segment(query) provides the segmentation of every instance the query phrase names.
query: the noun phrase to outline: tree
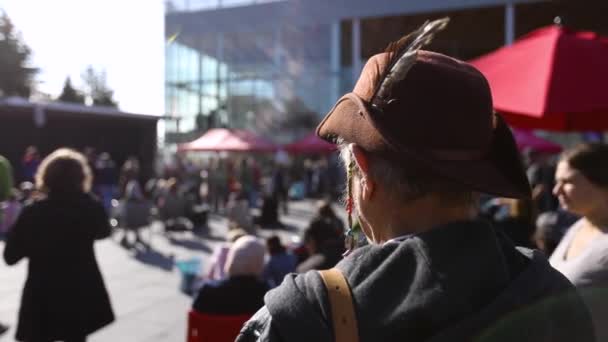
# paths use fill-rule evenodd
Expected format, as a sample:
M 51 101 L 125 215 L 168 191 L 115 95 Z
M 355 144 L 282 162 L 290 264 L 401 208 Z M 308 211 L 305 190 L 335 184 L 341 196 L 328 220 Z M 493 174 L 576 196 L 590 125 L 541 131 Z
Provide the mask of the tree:
M 113 98 L 113 90 L 110 89 L 107 84 L 105 71 L 97 72 L 94 70 L 92 66 L 89 66 L 81 76 L 85 85 L 85 95 L 91 100 L 93 105 L 118 107 L 117 103 Z
M 85 98 L 83 94 L 72 86 L 70 77 L 67 77 L 65 81 L 63 89 L 61 95 L 56 99 L 59 101 L 75 103 L 84 104 L 85 102 Z
M 28 98 L 30 96 L 33 86 L 34 77 L 39 70 L 28 65 L 31 52 L 30 48 L 25 44 L 6 13 L 2 12 L 0 16 L 0 96 L 20 96 Z

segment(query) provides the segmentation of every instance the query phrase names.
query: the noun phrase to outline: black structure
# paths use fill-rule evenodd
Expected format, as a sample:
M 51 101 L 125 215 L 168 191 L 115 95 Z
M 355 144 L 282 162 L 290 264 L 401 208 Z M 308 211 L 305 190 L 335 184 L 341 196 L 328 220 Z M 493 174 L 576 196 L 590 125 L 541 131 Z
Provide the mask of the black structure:
M 154 162 L 157 145 L 157 122 L 160 116 L 126 113 L 110 107 L 90 106 L 57 102 L 47 103 L 33 103 L 21 98 L 5 98 L 0 101 L 0 154 L 8 158 L 14 166 L 16 179 L 21 181 L 21 159 L 26 148 L 31 145 L 36 146 L 42 157 L 60 147 L 71 147 L 82 151 L 86 147 L 93 147 L 97 153 L 109 152 L 119 167 L 130 156 L 136 156 L 141 164 L 141 180 L 149 179 L 154 173 Z

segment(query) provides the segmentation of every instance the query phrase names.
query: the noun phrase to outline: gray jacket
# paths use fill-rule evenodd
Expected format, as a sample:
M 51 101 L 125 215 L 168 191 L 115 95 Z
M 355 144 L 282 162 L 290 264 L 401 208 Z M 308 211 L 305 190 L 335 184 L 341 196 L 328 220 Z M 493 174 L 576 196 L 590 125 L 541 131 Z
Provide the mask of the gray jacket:
M 571 284 L 558 272 L 551 268 L 544 257 L 536 252 L 514 248 L 508 239 L 489 225 L 479 220 L 449 224 L 398 242 L 360 248 L 336 265 L 345 274 L 352 291 L 361 342 L 382 341 L 514 341 L 590 342 L 595 340 L 589 313 Z M 326 342 L 333 341 L 333 328 L 326 290 L 317 272 L 312 271 L 304 274 L 287 276 L 279 287 L 269 292 L 265 298 L 265 305 L 243 328 L 236 342 L 296 342 L 305 341 Z

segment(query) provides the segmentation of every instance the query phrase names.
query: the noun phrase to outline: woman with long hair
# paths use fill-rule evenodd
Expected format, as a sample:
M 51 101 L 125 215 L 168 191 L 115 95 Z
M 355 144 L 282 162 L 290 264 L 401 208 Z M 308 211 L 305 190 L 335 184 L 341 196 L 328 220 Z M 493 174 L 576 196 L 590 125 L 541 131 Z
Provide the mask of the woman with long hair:
M 606 341 L 608 337 L 608 302 L 605 295 L 608 285 L 608 145 L 598 144 L 583 144 L 564 152 L 558 164 L 556 172 L 556 185 L 553 191 L 564 209 L 581 217 L 568 231 L 555 250 L 550 259 L 552 266 L 564 274 L 578 289 L 590 309 L 594 323 L 598 341 Z
M 49 341 L 60 340 L 68 342 L 85 341 L 88 335 L 112 322 L 114 317 L 108 294 L 96 260 L 93 245 L 95 240 L 108 237 L 111 232 L 107 216 L 102 205 L 89 194 L 92 178 L 90 169 L 84 156 L 74 150 L 63 148 L 55 151 L 43 160 L 36 174 L 36 185 L 46 196 L 24 207 L 8 237 L 4 252 L 4 258 L 7 264 L 12 265 L 24 258 L 29 260 L 27 278 L 22 295 L 16 339 L 20 341 Z

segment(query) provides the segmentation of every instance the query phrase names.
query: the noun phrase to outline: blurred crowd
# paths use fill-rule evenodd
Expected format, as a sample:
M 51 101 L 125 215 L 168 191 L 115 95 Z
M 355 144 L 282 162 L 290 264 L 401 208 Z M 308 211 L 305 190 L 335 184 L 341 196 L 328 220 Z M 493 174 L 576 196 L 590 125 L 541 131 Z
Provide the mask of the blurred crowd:
M 491 221 L 505 232 L 517 246 L 539 249 L 549 257 L 569 227 L 580 218 L 580 213 L 568 211 L 559 202 L 560 191 L 556 177 L 557 166 L 560 160 L 560 156 L 555 154 L 543 153 L 532 150 L 525 150 L 522 156 L 527 169 L 526 173 L 532 189 L 532 197 L 528 199 L 515 199 L 486 196 L 481 200 L 480 209 L 480 216 Z
M 39 265 L 46 265 L 57 273 L 57 264 L 88 256 L 88 262 L 81 265 L 84 274 L 90 274 L 86 282 L 99 289 L 96 299 L 103 314 L 91 320 L 86 327 L 62 327 L 59 322 L 57 330 L 40 332 L 52 336 L 72 335 L 75 341 L 83 340 L 90 332 L 114 320 L 106 291 L 91 250 L 78 248 L 79 243 L 109 236 L 112 229 L 122 231 L 121 245 L 128 248 L 147 244 L 140 234 L 154 220 L 162 221 L 165 232 L 190 231 L 205 234 L 210 213 L 221 214 L 228 218 L 226 241 L 212 253 L 210 265 L 199 269 L 181 289 L 193 296 L 192 315 L 239 316 L 235 328 L 263 306 L 263 297 L 268 290 L 279 285 L 288 274 L 332 268 L 342 258 L 346 225 L 333 210 L 332 201 L 340 196 L 339 176 L 333 174 L 327 159 L 297 161 L 291 165 L 249 156 L 234 158 L 209 158 L 201 162 L 180 157 L 165 165 L 159 177 L 142 182 L 138 158 L 128 158 L 120 168 L 107 152 L 97 154 L 91 148 L 80 151 L 61 149 L 42 159 L 34 146 L 26 150 L 21 166 L 13 169 L 6 159 L 0 158 L 0 184 L 2 203 L 0 214 L 0 234 L 6 238 L 5 259 L 10 265 L 24 257 L 45 259 Z M 539 249 L 550 259 L 551 263 L 576 285 L 585 286 L 603 281 L 608 274 L 608 243 L 603 234 L 608 227 L 608 163 L 608 147 L 600 144 L 584 144 L 567 151 L 560 156 L 527 151 L 524 155 L 533 196 L 526 200 L 507 199 L 484 195 L 480 197 L 479 217 L 491 221 L 518 245 Z M 317 212 L 295 243 L 281 240 L 279 234 L 260 239 L 258 228 L 281 228 L 280 213 L 289 213 L 289 199 L 318 198 Z M 72 252 L 58 252 L 33 242 L 35 226 L 47 224 L 48 220 L 60 227 L 48 239 Z M 36 316 L 25 313 L 20 317 L 18 334 L 28 334 L 22 324 L 36 324 Z M 92 235 L 74 234 L 74 222 L 91 225 Z M 589 304 L 596 317 L 605 311 L 604 305 Z M 25 298 L 21 306 L 36 307 L 35 299 Z M 39 267 L 31 266 L 30 277 L 37 272 L 49 275 Z M 71 294 L 63 293 L 68 304 L 77 302 Z M 65 273 L 66 283 L 74 282 L 73 276 Z M 14 178 L 23 180 L 16 187 L 13 183 Z M 598 303 L 594 296 L 589 303 Z M 26 287 L 25 292 L 37 291 Z M 75 304 L 73 311 L 82 309 Z M 38 251 L 30 251 L 35 244 Z
M 213 288 L 220 293 L 230 288 L 248 297 L 248 289 L 257 289 L 257 297 L 251 299 L 249 308 L 259 307 L 264 293 L 271 287 L 278 285 L 287 273 L 334 266 L 343 252 L 342 234 L 345 228 L 333 210 L 330 202 L 322 201 L 318 214 L 302 235 L 300 244 L 285 246 L 278 236 L 271 236 L 264 245 L 256 236 L 259 228 L 283 228 L 279 213 L 289 213 L 289 200 L 335 198 L 339 191 L 325 158 L 296 160 L 292 163 L 278 162 L 269 158 L 246 156 L 211 157 L 201 161 L 179 156 L 164 164 L 157 177 L 142 179 L 140 163 L 136 157 L 130 157 L 120 165 L 106 152 L 97 153 L 92 147 L 79 151 L 63 148 L 43 157 L 35 146 L 27 148 L 20 164 L 12 166 L 6 158 L 0 158 L 0 187 L 1 191 L 0 236 L 5 242 L 4 259 L 10 265 L 24 258 L 30 258 L 30 269 L 17 330 L 18 338 L 30 340 L 70 337 L 65 341 L 82 341 L 89 334 L 114 319 L 108 295 L 93 253 L 92 241 L 115 234 L 123 247 L 130 249 L 151 248 L 142 233 L 154 221 L 161 222 L 164 232 L 191 231 L 197 236 L 207 233 L 207 221 L 210 214 L 225 216 L 228 222 L 226 244 L 213 253 L 211 267 L 199 268 L 196 280 L 183 290 L 200 298 L 203 290 Z M 63 291 L 70 288 L 93 288 L 88 309 L 83 309 L 79 303 L 88 301 Z M 88 322 L 67 323 L 78 312 L 92 312 Z M 66 274 L 63 265 L 73 264 L 75 260 L 83 260 L 72 269 L 83 267 L 77 274 Z M 44 312 L 40 311 L 46 306 L 39 301 L 52 295 L 56 304 Z M 242 239 L 250 241 L 241 252 L 231 250 Z M 49 321 L 57 324 L 51 329 L 30 330 L 29 326 L 48 325 Z M 45 239 L 38 239 L 36 232 L 51 224 L 54 229 L 45 229 Z M 39 286 L 44 283 L 49 289 L 40 291 Z M 212 305 L 206 298 L 205 305 Z

